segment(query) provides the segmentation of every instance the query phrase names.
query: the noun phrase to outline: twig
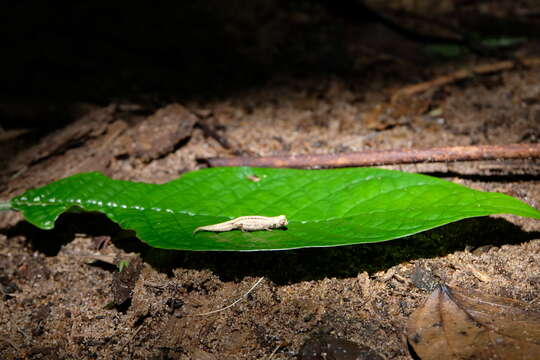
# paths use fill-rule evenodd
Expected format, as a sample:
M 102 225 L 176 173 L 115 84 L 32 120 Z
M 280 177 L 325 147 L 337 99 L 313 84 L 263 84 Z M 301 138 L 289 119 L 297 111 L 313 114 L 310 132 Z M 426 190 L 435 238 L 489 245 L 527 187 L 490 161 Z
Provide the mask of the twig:
M 133 333 L 125 344 L 123 345 L 122 350 L 123 351 L 126 347 L 130 345 L 134 339 L 143 327 L 144 324 L 141 324 Z M 128 350 L 129 352 L 129 349 Z
M 205 123 L 203 121 L 199 120 L 196 124 L 195 126 L 201 129 L 205 135 L 206 136 L 210 137 L 217 141 L 223 148 L 227 150 L 231 150 L 231 146 L 226 138 L 225 138 L 221 136 L 213 129 Z
M 163 290 L 165 286 L 160 284 L 146 281 L 142 284 L 145 286 L 154 288 L 159 290 Z
M 217 131 L 204 122 L 204 120 L 200 120 L 194 125 L 199 128 L 203 131 L 205 136 L 213 138 L 216 141 L 225 149 L 231 152 L 235 155 L 239 156 L 243 155 L 247 155 L 250 153 L 247 151 L 245 151 L 240 148 L 233 147 L 227 139 L 219 134 Z
M 219 309 L 208 312 L 195 314 L 191 316 L 201 316 L 208 315 L 219 312 L 223 311 L 233 306 L 242 300 L 242 298 L 247 297 L 251 291 L 253 291 L 260 283 L 264 278 L 265 277 L 261 277 L 255 283 L 247 292 L 237 299 L 234 302 L 227 306 Z
M 363 166 L 437 162 L 490 160 L 499 159 L 511 159 L 540 158 L 540 144 L 511 144 L 507 145 L 490 145 L 468 146 L 442 147 L 426 149 L 374 150 L 354 153 L 322 154 L 289 156 L 245 157 L 212 158 L 206 159 L 210 167 L 228 166 L 242 166 L 288 168 L 318 168 L 322 167 L 329 168 Z
M 405 87 L 397 91 L 392 97 L 391 102 L 394 103 L 400 98 L 423 92 L 427 90 L 474 76 L 476 74 L 486 74 L 511 69 L 519 65 L 532 66 L 540 66 L 540 58 L 532 58 L 526 58 L 513 61 L 504 61 L 492 64 L 477 65 L 469 69 L 463 69 L 428 81 Z
M 31 340 L 30 336 L 24 332 L 21 328 L 16 325 L 15 326 L 18 332 L 22 334 L 27 341 L 30 342 Z
M 278 350 L 282 345 L 281 343 L 279 344 L 275 347 L 273 351 L 269 356 L 267 360 L 271 360 L 274 355 L 275 355 Z

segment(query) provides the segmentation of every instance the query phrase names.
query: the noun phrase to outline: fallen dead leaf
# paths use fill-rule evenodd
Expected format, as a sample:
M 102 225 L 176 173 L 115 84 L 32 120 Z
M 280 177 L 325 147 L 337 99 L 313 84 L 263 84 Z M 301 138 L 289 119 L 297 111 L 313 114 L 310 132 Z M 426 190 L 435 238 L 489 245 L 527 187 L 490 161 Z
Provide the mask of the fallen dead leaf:
M 424 304 L 413 313 L 408 321 L 407 336 L 409 342 L 418 356 L 423 360 L 434 359 L 540 359 L 540 313 L 534 310 L 526 303 L 512 299 L 487 295 L 477 292 L 468 292 L 442 285 L 433 291 Z

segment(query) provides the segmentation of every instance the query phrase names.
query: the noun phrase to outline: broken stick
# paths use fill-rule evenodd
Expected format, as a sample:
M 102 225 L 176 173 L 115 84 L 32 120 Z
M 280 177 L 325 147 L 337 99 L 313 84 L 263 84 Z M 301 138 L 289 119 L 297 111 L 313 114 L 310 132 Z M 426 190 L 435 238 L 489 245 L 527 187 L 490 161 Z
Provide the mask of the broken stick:
M 408 86 L 397 91 L 392 97 L 391 102 L 394 103 L 399 99 L 406 97 L 448 84 L 457 81 L 472 77 L 476 74 L 486 74 L 511 69 L 521 64 L 527 66 L 540 66 L 540 58 L 532 58 L 527 58 L 519 59 L 519 61 L 504 61 L 492 64 L 477 65 L 469 69 L 464 69 L 445 75 L 436 78 L 428 81 Z

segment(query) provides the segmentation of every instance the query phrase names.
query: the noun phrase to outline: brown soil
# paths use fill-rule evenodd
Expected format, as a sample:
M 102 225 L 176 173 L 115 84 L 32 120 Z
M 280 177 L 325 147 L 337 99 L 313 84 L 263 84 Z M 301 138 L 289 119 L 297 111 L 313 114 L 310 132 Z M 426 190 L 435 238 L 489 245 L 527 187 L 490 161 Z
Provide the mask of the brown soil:
M 0 358 L 5 359 L 89 359 L 295 359 L 306 340 L 328 335 L 353 342 L 371 350 L 372 358 L 411 359 L 403 334 L 408 317 L 438 282 L 513 298 L 540 306 L 540 221 L 509 216 L 470 219 L 403 239 L 368 245 L 275 252 L 237 253 L 203 253 L 154 250 L 124 232 L 103 216 L 92 214 L 67 214 L 60 217 L 54 230 L 42 232 L 22 220 L 16 212 L 0 213 Z M 297 78 L 281 75 L 267 82 L 218 96 L 164 97 L 159 103 L 114 101 L 110 106 L 76 103 L 70 109 L 77 119 L 44 136 L 20 136 L 0 142 L 4 168 L 0 198 L 7 199 L 28 189 L 77 172 L 98 170 L 114 178 L 161 183 L 205 166 L 196 159 L 239 154 L 269 155 L 311 153 L 335 153 L 368 149 L 425 148 L 436 146 L 487 144 L 536 143 L 540 137 L 540 67 L 519 67 L 435 88 L 392 105 L 389 95 L 405 86 L 477 64 L 494 62 L 498 59 L 470 57 L 419 69 L 409 64 L 385 60 L 348 76 L 331 74 Z M 537 160 L 524 160 L 388 166 L 400 170 L 428 173 L 478 189 L 507 193 L 540 209 L 540 167 Z M 228 142 L 229 150 L 209 134 L 208 127 Z M 242 297 L 240 302 L 225 310 L 205 315 L 197 315 L 221 308 Z M 116 264 L 123 259 L 131 264 L 119 275 Z M 534 43 L 521 52 L 534 56 Z M 248 289 L 262 277 L 261 283 L 243 298 Z

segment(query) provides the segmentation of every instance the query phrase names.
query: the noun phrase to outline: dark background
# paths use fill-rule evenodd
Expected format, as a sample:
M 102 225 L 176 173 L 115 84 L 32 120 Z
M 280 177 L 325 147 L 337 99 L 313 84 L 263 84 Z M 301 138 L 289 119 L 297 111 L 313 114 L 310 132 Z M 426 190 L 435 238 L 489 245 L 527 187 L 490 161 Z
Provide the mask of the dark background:
M 176 98 L 217 96 L 269 82 L 332 74 L 367 82 L 372 71 L 387 71 L 389 77 L 396 76 L 392 66 L 405 65 L 411 74 L 418 74 L 426 64 L 436 60 L 424 52 L 424 45 L 438 42 L 459 44 L 476 53 L 483 53 L 473 37 L 482 34 L 525 36 L 533 38 L 540 33 L 538 9 L 530 6 L 531 1 L 417 1 L 415 12 L 397 7 L 394 2 L 360 1 L 328 1 L 286 0 L 230 1 L 204 0 L 149 3 L 126 1 L 85 1 L 56 4 L 34 1 L 7 2 L 2 5 L 1 18 L 4 50 L 0 60 L 2 83 L 0 90 L 0 114 L 3 128 L 57 126 L 68 120 L 58 106 L 69 102 L 80 101 L 105 104 L 117 99 L 165 103 Z M 39 119 L 16 106 L 22 104 L 27 109 L 34 109 Z M 445 3 L 452 5 L 452 13 L 441 11 L 440 6 Z M 505 56 L 501 51 L 488 55 Z

